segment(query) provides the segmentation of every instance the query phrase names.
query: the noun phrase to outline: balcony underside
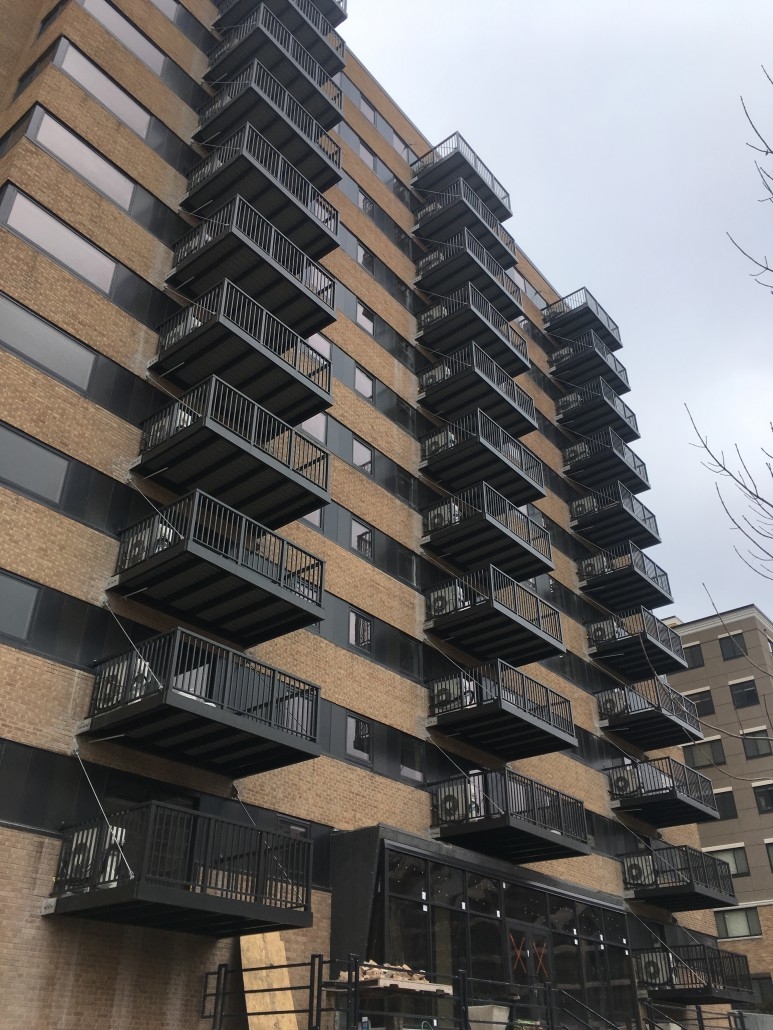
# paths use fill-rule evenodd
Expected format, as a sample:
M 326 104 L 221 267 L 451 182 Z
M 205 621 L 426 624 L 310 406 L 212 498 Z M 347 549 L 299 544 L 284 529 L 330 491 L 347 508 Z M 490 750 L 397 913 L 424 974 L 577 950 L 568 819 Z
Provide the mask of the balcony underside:
M 341 2 L 341 0 L 314 0 L 314 4 L 322 13 L 332 26 L 336 27 L 342 23 L 347 17 L 346 9 L 347 7 L 346 2 Z M 268 6 L 277 11 L 278 16 L 281 9 L 278 6 L 281 0 L 269 0 Z
M 641 681 L 650 678 L 653 673 L 664 674 L 671 672 L 683 671 L 686 667 L 683 661 L 653 638 L 644 633 L 639 633 L 597 643 L 590 641 L 590 650 L 592 655 L 619 673 L 631 682 Z
M 454 149 L 448 155 L 428 164 L 415 176 L 413 184 L 419 191 L 430 193 L 443 191 L 451 186 L 460 178 L 464 179 L 483 202 L 502 222 L 513 214 L 507 205 L 464 155 L 460 149 Z
M 282 526 L 330 502 L 330 491 L 317 485 L 258 448 L 249 446 L 244 440 L 210 417 L 206 417 L 176 432 L 166 440 L 144 452 L 132 467 L 133 471 L 179 494 L 198 488 L 272 529 Z
M 465 248 L 458 248 L 442 261 L 418 274 L 416 281 L 418 288 L 432 296 L 447 294 L 470 282 L 489 303 L 493 305 L 501 315 L 509 321 L 523 313 L 516 299 L 491 273 L 485 266 L 477 261 L 470 251 Z
M 537 427 L 537 420 L 522 409 L 504 392 L 472 365 L 468 365 L 453 374 L 428 387 L 420 395 L 420 402 L 430 410 L 452 420 L 479 408 L 513 437 L 534 431 Z
M 727 894 L 716 888 L 712 888 L 696 882 L 676 882 L 676 877 L 674 883 L 654 886 L 639 886 L 625 892 L 626 898 L 663 908 L 671 912 L 693 911 L 733 905 L 737 902 L 734 894 Z
M 431 349 L 441 355 L 450 355 L 460 347 L 473 341 L 510 375 L 517 376 L 528 370 L 531 364 L 497 329 L 491 322 L 470 305 L 463 305 L 450 308 L 448 314 L 417 332 L 417 342 Z
M 457 822 L 440 825 L 439 838 L 443 841 L 481 854 L 519 864 L 590 854 L 589 846 L 576 839 L 512 816 L 485 817 L 469 822 Z
M 593 576 L 579 582 L 584 593 L 609 609 L 618 611 L 635 606 L 643 606 L 649 609 L 673 603 L 673 599 L 670 594 L 633 565 L 629 565 Z
M 590 347 L 562 360 L 554 365 L 553 374 L 572 386 L 581 386 L 600 377 L 604 378 L 619 396 L 630 391 L 630 385 L 594 348 Z
M 243 149 L 222 163 L 215 172 L 186 195 L 182 205 L 204 217 L 208 206 L 218 206 L 239 195 L 245 199 L 298 247 L 316 261 L 339 246 L 337 233 L 320 221 Z
M 120 595 L 134 595 L 134 600 L 246 647 L 316 623 L 323 614 L 320 606 L 303 598 L 300 594 L 278 585 L 280 570 L 265 562 L 265 574 L 253 571 L 193 541 L 172 544 L 172 545 L 116 575 L 109 581 L 108 588 Z
M 417 237 L 441 243 L 466 228 L 478 239 L 497 262 L 506 270 L 516 265 L 516 257 L 514 253 L 486 223 L 463 197 L 455 197 L 436 209 L 425 214 L 417 224 L 416 233 Z
M 597 546 L 605 548 L 629 539 L 642 549 L 661 542 L 658 534 L 629 511 L 622 503 L 612 505 L 608 505 L 582 515 L 579 519 L 573 519 L 571 525 L 574 530 Z
M 151 370 L 164 376 L 176 386 L 184 390 L 195 386 L 212 375 L 216 375 L 293 426 L 330 406 L 333 400 L 330 392 L 316 384 L 220 312 L 214 318 L 183 335 L 150 364 Z
M 557 420 L 562 427 L 582 436 L 591 434 L 608 427 L 626 442 L 631 442 L 640 438 L 640 433 L 609 403 L 601 396 L 593 396 L 576 405 L 569 411 L 558 415 Z
M 486 661 L 496 658 L 502 659 L 516 666 L 562 654 L 566 651 L 563 643 L 539 629 L 533 624 L 497 602 L 485 598 L 481 602 L 434 616 L 428 624 L 428 629 L 432 634 L 474 656 Z
M 111 923 L 194 933 L 220 938 L 311 926 L 313 917 L 309 913 L 238 901 L 208 893 L 201 893 L 146 883 L 140 879 L 78 893 L 64 894 L 46 903 L 57 916 L 81 917 Z
M 283 0 L 263 0 L 264 6 L 268 7 L 306 50 L 329 75 L 336 75 L 344 66 L 345 60 L 321 32 L 316 29 L 300 12 L 296 6 Z M 213 22 L 213 27 L 223 33 L 234 27 L 255 10 L 255 0 L 237 0 Z M 321 8 L 322 4 L 318 2 L 314 6 Z
M 552 571 L 554 567 L 552 560 L 510 530 L 500 521 L 484 511 L 468 515 L 455 522 L 448 518 L 450 511 L 440 510 L 436 514 L 437 529 L 431 525 L 427 541 L 428 548 L 437 555 L 449 559 L 459 567 L 475 570 L 491 563 L 518 581 Z
M 565 309 L 562 313 L 554 315 L 550 320 L 547 330 L 551 335 L 557 335 L 563 337 L 577 337 L 588 330 L 592 330 L 612 352 L 621 348 L 621 342 L 610 330 L 606 323 L 601 319 L 597 315 L 588 304 L 582 304 L 577 307 Z
M 654 707 L 616 715 L 611 714 L 606 716 L 602 708 L 601 728 L 617 735 L 644 751 L 656 750 L 702 739 L 703 733 L 680 719 L 675 715 Z
M 576 746 L 577 738 L 572 734 L 555 727 L 541 717 L 540 708 L 532 712 L 516 706 L 500 697 L 437 715 L 435 725 L 442 734 L 508 761 L 550 753 Z
M 705 1005 L 722 1004 L 730 1002 L 744 1002 L 748 1004 L 752 997 L 752 992 L 728 986 L 707 983 L 703 986 L 695 985 L 675 986 L 651 984 L 646 984 L 646 995 L 654 1002 L 664 1005 L 668 1003 L 690 1005 Z
M 319 756 L 321 749 L 318 744 L 260 720 L 260 712 L 239 714 L 223 709 L 216 684 L 212 684 L 211 701 L 197 695 L 170 688 L 100 713 L 92 718 L 87 732 L 89 736 L 121 735 L 121 745 L 201 768 L 235 779 L 294 764 Z
M 341 120 L 342 112 L 329 96 L 273 38 L 260 24 L 256 24 L 247 34 L 208 69 L 204 76 L 205 81 L 213 85 L 228 82 L 249 63 L 256 59 L 268 70 L 287 91 L 324 129 L 329 129 Z
M 613 811 L 634 816 L 657 828 L 715 821 L 718 817 L 717 810 L 704 805 L 701 801 L 678 791 L 671 785 L 644 795 L 639 794 L 612 799 L 610 803 Z
M 248 295 L 259 298 L 260 303 L 298 334 L 305 337 L 326 327 L 335 320 L 331 290 L 331 305 L 324 301 L 260 248 L 247 235 L 232 227 L 205 244 L 174 268 L 168 279 L 171 284 L 183 289 L 193 297 L 199 297 L 227 277 Z
M 250 124 L 319 190 L 323 192 L 341 180 L 341 169 L 311 138 L 307 137 L 281 109 L 273 104 L 257 86 L 250 85 L 203 122 L 193 134 L 193 139 L 216 146 L 218 138 L 224 137 L 244 123 Z
M 566 473 L 580 484 L 593 488 L 607 485 L 618 480 L 634 494 L 650 489 L 649 483 L 611 447 L 600 451 L 591 452 L 587 456 L 573 460 L 565 466 Z
M 421 469 L 437 482 L 454 492 L 476 485 L 485 480 L 490 486 L 518 506 L 545 496 L 542 486 L 525 473 L 515 464 L 493 447 L 478 437 L 462 440 L 454 446 L 437 451 L 420 464 Z

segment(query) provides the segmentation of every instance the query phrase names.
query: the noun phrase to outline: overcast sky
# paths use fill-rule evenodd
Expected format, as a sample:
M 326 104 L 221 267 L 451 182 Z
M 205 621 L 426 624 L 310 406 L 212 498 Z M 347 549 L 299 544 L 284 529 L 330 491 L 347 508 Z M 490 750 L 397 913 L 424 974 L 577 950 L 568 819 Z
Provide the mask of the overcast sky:
M 773 295 L 750 279 L 748 264 L 726 237 L 728 231 L 752 253 L 773 255 L 773 205 L 758 203 L 763 194 L 747 141 L 754 141 L 738 99 L 742 94 L 759 127 L 773 137 L 773 88 L 764 81 L 761 64 L 773 75 L 773 4 L 768 0 L 486 0 L 349 0 L 349 17 L 341 29 L 349 45 L 420 129 L 436 144 L 458 129 L 510 192 L 514 214 L 506 224 L 522 248 L 563 295 L 586 285 L 620 326 L 624 348 L 618 355 L 627 367 L 633 388 L 624 398 L 637 414 L 643 438 L 631 446 L 646 462 L 653 489 L 641 498 L 656 514 L 664 543 L 648 552 L 669 574 L 676 605 L 657 611 L 687 620 L 713 613 L 704 582 L 720 611 L 754 602 L 773 618 L 773 584 L 748 571 L 732 549 L 738 538 L 718 504 L 712 476 L 703 468 L 685 410 L 686 403 L 712 443 L 729 451 L 737 443 L 772 496 L 773 489 L 759 449 L 773 449 Z

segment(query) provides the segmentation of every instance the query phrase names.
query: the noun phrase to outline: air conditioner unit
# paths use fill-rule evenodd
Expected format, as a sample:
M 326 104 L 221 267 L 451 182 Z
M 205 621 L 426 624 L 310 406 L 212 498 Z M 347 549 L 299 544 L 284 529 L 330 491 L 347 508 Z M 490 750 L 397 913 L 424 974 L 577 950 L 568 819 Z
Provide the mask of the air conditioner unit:
M 425 451 L 427 456 L 433 455 L 443 450 L 453 447 L 455 444 L 455 437 L 453 433 L 449 432 L 441 432 L 429 439 L 426 444 Z
M 129 702 L 137 700 L 152 690 L 157 684 L 156 678 L 148 661 L 138 654 L 134 653 L 131 657 L 131 662 L 125 698 Z
M 117 886 L 119 869 L 122 858 L 121 850 L 125 844 L 126 831 L 124 827 L 111 827 L 107 831 L 106 847 L 101 860 L 97 884 L 98 888 L 108 888 Z
M 314 730 L 311 717 L 313 701 L 311 697 L 297 695 L 278 702 L 276 709 L 276 722 L 278 726 L 296 735 L 305 736 Z
M 169 547 L 179 539 L 179 535 L 173 526 L 169 522 L 160 521 L 157 526 L 153 546 L 153 553 L 155 554 Z
M 602 696 L 599 700 L 599 708 L 602 715 L 608 717 L 619 715 L 624 713 L 627 708 L 627 699 L 625 690 L 612 690 Z
M 173 433 L 190 426 L 197 416 L 195 412 L 188 407 L 178 406 L 174 414 L 171 429 L 171 433 Z
M 432 591 L 428 594 L 430 618 L 446 613 L 455 611 L 464 606 L 464 596 L 460 586 L 456 584 L 451 584 Z
M 641 791 L 641 787 L 638 772 L 635 766 L 629 766 L 614 770 L 609 773 L 611 789 L 614 796 L 618 797 L 637 794 Z
M 462 676 L 461 682 L 462 692 L 462 703 L 464 707 L 472 707 L 476 705 L 478 700 L 478 691 L 476 682 L 468 677 Z
M 483 774 L 478 771 L 473 771 L 466 782 L 461 782 L 440 792 L 437 797 L 436 804 L 440 823 L 446 823 L 480 818 L 484 813 L 484 803 Z
M 449 525 L 457 525 L 461 520 L 461 510 L 458 504 L 450 502 L 436 509 L 430 514 L 429 521 L 429 529 L 436 530 Z
M 69 853 L 65 860 L 66 864 L 63 877 L 67 889 L 78 888 L 85 888 L 92 875 L 100 836 L 100 829 L 97 825 L 88 828 L 79 830 L 74 833 Z
M 670 984 L 672 977 L 671 962 L 669 953 L 665 952 L 648 952 L 637 956 L 637 970 L 638 978 L 646 985 L 654 986 Z
M 634 886 L 648 887 L 657 885 L 657 879 L 653 854 L 647 853 L 625 856 L 623 860 L 623 879 L 625 883 Z
M 423 386 L 425 390 L 441 382 L 446 378 L 447 370 L 445 365 L 440 365 L 427 371 L 422 378 Z

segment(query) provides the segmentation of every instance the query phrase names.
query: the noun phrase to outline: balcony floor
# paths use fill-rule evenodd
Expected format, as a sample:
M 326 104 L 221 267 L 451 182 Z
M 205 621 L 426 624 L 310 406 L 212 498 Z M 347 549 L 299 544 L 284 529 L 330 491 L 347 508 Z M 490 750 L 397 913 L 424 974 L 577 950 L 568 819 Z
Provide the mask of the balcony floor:
M 418 274 L 416 281 L 418 288 L 432 295 L 444 295 L 470 282 L 509 322 L 523 312 L 517 300 L 491 273 L 484 264 L 480 263 L 467 248 L 456 250 L 442 261 Z
M 519 581 L 551 571 L 555 568 L 552 561 L 488 513 L 482 511 L 431 530 L 427 538 L 427 546 L 436 555 L 451 559 L 458 567 L 473 570 L 492 564 Z
M 483 315 L 470 305 L 462 305 L 461 307 L 450 309 L 447 315 L 434 321 L 430 326 L 419 330 L 416 342 L 431 348 L 440 354 L 450 355 L 460 347 L 473 341 L 510 375 L 516 376 L 528 370 L 530 362 L 511 345 Z
M 578 840 L 514 817 L 505 815 L 497 817 L 484 817 L 468 822 L 457 822 L 440 825 L 439 838 L 443 841 L 485 855 L 518 864 L 543 861 L 590 854 L 590 847 Z
M 618 480 L 634 494 L 650 489 L 650 483 L 644 478 L 614 450 L 610 446 L 602 451 L 592 452 L 585 457 L 579 458 L 564 466 L 566 473 L 582 485 L 592 488 L 604 486 Z
M 611 808 L 617 812 L 631 815 L 648 823 L 652 826 L 660 828 L 696 823 L 711 822 L 719 818 L 716 809 L 709 808 L 700 801 L 688 796 L 673 788 L 663 790 L 640 796 L 630 796 L 611 800 Z
M 283 24 L 329 75 L 336 75 L 344 66 L 345 60 L 320 32 L 307 20 L 293 4 L 277 0 L 263 0 L 264 4 L 281 20 Z M 220 14 L 213 23 L 213 27 L 223 34 L 246 18 L 255 8 L 255 0 L 237 0 L 224 14 Z M 320 9 L 321 4 L 317 2 L 315 6 Z
M 433 616 L 428 627 L 429 631 L 436 636 L 485 661 L 500 658 L 516 666 L 562 654 L 566 649 L 562 642 L 549 635 L 498 602 L 485 599 L 479 603 Z
M 635 567 L 628 566 L 590 577 L 586 580 L 580 579 L 581 588 L 584 593 L 613 611 L 620 611 L 633 606 L 641 606 L 650 609 L 673 603 L 673 599 L 669 593 Z
M 629 540 L 642 549 L 661 542 L 659 535 L 625 508 L 621 502 L 584 514 L 579 518 L 572 520 L 572 528 L 597 546 L 604 548 Z
M 553 374 L 566 382 L 576 386 L 581 386 L 600 377 L 604 378 L 615 391 L 619 395 L 630 392 L 630 385 L 594 348 L 588 348 L 557 362 L 553 366 Z
M 577 738 L 573 735 L 556 728 L 535 714 L 514 705 L 500 697 L 492 700 L 436 715 L 435 726 L 444 736 L 452 737 L 465 744 L 487 752 L 507 761 L 560 751 L 577 745 Z
M 530 414 L 523 410 L 500 387 L 471 365 L 425 388 L 420 395 L 420 401 L 426 408 L 451 420 L 480 408 L 509 434 L 516 437 L 536 430 L 538 423 Z
M 650 678 L 654 672 L 661 674 L 672 672 L 683 671 L 686 667 L 685 663 L 672 652 L 644 633 L 596 643 L 589 639 L 590 654 L 618 672 L 632 683 Z
M 562 427 L 580 435 L 589 435 L 608 427 L 612 429 L 620 438 L 629 443 L 640 438 L 640 433 L 609 403 L 602 396 L 587 399 L 573 407 L 570 411 L 558 415 L 557 420 Z
M 419 466 L 427 475 L 453 492 L 474 486 L 484 481 L 514 504 L 521 505 L 546 496 L 543 487 L 497 450 L 479 437 L 462 439 L 452 447 L 440 450 L 430 455 Z
M 702 739 L 703 733 L 684 722 L 675 715 L 654 707 L 650 709 L 605 717 L 602 709 L 601 728 L 617 735 L 644 751 L 656 750 L 685 743 L 691 743 Z
M 497 218 L 503 221 L 512 216 L 512 212 L 508 206 L 489 185 L 459 149 L 454 149 L 446 156 L 429 164 L 414 177 L 414 187 L 423 192 L 436 192 L 445 190 L 455 183 L 458 179 L 463 178 Z
M 632 890 L 625 890 L 625 897 L 638 902 L 654 905 L 672 912 L 694 911 L 733 905 L 737 903 L 735 895 L 728 895 L 719 890 L 693 882 L 691 883 L 677 883 L 667 886 L 638 886 Z
M 548 333 L 564 337 L 577 337 L 589 330 L 593 330 L 611 352 L 620 349 L 622 345 L 620 341 L 610 330 L 603 320 L 599 318 L 588 304 L 584 304 L 556 315 L 551 319 L 547 328 Z
M 462 197 L 456 197 L 441 207 L 426 214 L 416 226 L 415 233 L 418 237 L 441 243 L 466 228 L 478 239 L 497 262 L 505 269 L 512 268 L 516 263 L 516 255 L 480 217 L 473 207 Z

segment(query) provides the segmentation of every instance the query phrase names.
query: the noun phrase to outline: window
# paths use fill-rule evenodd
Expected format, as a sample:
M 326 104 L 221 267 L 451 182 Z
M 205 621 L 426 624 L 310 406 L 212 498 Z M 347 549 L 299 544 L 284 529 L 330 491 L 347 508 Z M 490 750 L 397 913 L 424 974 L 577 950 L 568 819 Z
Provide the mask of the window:
M 771 871 L 773 871 L 773 841 L 765 839 L 765 843 L 767 855 Z
M 357 611 L 350 610 L 349 617 L 349 643 L 353 646 L 369 652 L 372 650 L 372 638 L 373 620 L 369 617 Z
M 754 678 L 740 682 L 730 684 L 730 688 L 733 704 L 736 709 L 753 706 L 759 704 L 759 698 Z
M 723 660 L 728 661 L 746 655 L 746 650 L 743 633 L 738 633 L 719 637 L 720 648 Z
M 164 70 L 165 55 L 156 47 L 124 17 L 114 8 L 104 0 L 82 0 L 82 7 L 91 14 L 131 52 L 159 76 Z
M 366 307 L 359 301 L 357 301 L 356 314 L 356 320 L 359 325 L 373 336 L 375 329 L 375 316 L 373 311 Z
M 744 751 L 747 759 L 751 759 L 759 757 L 768 756 L 773 753 L 773 748 L 766 728 L 743 732 L 743 741 Z
M 416 570 L 417 566 L 415 554 L 403 546 L 398 543 L 397 550 L 397 574 L 399 578 L 412 585 L 416 585 Z
M 400 776 L 418 782 L 424 782 L 424 749 L 421 741 L 402 733 L 400 740 Z
M 358 241 L 357 246 L 357 262 L 367 271 L 372 275 L 375 275 L 375 258 L 372 252 L 371 252 L 360 243 Z
M 684 653 L 688 668 L 694 668 L 703 667 L 704 663 L 701 645 L 697 643 L 684 647 Z
M 355 391 L 368 400 L 373 402 L 374 396 L 374 378 L 358 366 L 355 367 L 354 382 L 354 387 Z
M 315 415 L 307 419 L 300 424 L 300 428 L 309 435 L 325 444 L 327 436 L 327 415 L 323 412 Z
M 373 559 L 373 532 L 372 528 L 360 522 L 352 516 L 351 525 L 351 535 L 350 544 L 352 549 L 369 559 Z
M 27 437 L 0 425 L 0 480 L 55 503 L 60 501 L 69 462 L 63 457 Z
M 376 154 L 361 140 L 359 140 L 359 156 L 368 167 L 375 171 L 376 167 Z
M 730 867 L 732 876 L 734 877 L 750 875 L 750 873 L 746 851 L 744 845 L 739 845 L 726 848 L 717 849 L 713 848 L 703 850 L 708 854 L 717 859 L 727 862 Z
M 81 53 L 68 44 L 61 66 L 63 71 L 77 82 L 122 121 L 144 139 L 147 136 L 151 125 L 151 116 L 122 89 Z
M 734 910 L 715 913 L 719 938 L 748 937 L 761 935 L 761 927 L 757 908 L 741 908 Z
M 4 573 L 0 573 L 0 633 L 5 635 L 24 640 L 28 638 L 33 611 L 40 589 L 29 583 L 24 582 Z
M 375 125 L 376 117 L 375 109 L 365 97 L 361 93 L 359 105 L 361 111 L 368 121 Z
M 346 730 L 346 755 L 366 762 L 372 762 L 372 723 L 368 720 L 348 714 Z
M 373 475 L 373 463 L 374 453 L 372 448 L 355 438 L 352 439 L 352 462 L 355 467 L 369 475 Z
M 358 206 L 369 218 L 374 219 L 375 216 L 376 206 L 375 202 L 365 193 L 361 190 L 359 190 L 358 199 Z
M 409 147 L 397 133 L 393 129 L 393 147 L 400 155 L 406 161 L 410 160 L 409 151 Z
M 716 713 L 710 688 L 708 687 L 702 690 L 688 693 L 684 696 L 696 705 L 697 713 L 698 717 L 708 716 Z
M 728 820 L 737 818 L 737 810 L 733 790 L 728 790 L 715 792 L 714 796 L 720 820 Z
M 317 528 L 322 529 L 323 509 L 320 507 L 302 516 L 302 520 Z
M 685 763 L 692 768 L 697 769 L 726 763 L 722 741 L 718 738 L 703 741 L 699 744 L 689 745 L 684 748 Z
M 314 350 L 329 360 L 331 359 L 332 346 L 330 342 L 319 333 L 315 333 L 307 339 L 306 343 Z

